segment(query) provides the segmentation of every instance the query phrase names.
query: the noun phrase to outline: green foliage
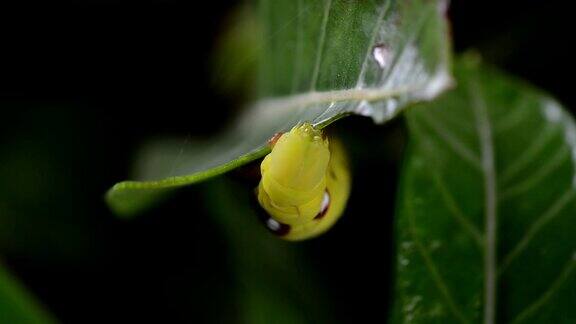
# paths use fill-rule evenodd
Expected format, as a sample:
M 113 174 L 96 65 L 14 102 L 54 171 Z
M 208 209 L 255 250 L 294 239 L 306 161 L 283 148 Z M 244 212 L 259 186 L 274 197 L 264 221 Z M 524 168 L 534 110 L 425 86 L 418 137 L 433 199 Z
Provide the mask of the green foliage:
M 55 322 L 43 309 L 8 272 L 0 262 L 0 323 L 23 324 L 49 324 Z
M 443 16 L 447 2 L 441 0 L 429 1 L 425 0 L 403 1 L 382 0 L 378 1 L 316 0 L 262 0 L 257 4 L 262 32 L 260 46 L 258 89 L 259 98 L 227 133 L 209 143 L 183 143 L 179 141 L 151 143 L 137 160 L 134 181 L 121 182 L 109 190 L 106 201 L 119 215 L 132 216 L 158 201 L 167 189 L 192 184 L 223 173 L 263 156 L 268 152 L 267 141 L 275 133 L 288 130 L 299 122 L 309 121 L 321 128 L 344 116 L 354 114 L 369 116 L 379 123 L 395 117 L 407 104 L 433 98 L 450 84 L 449 70 L 450 56 L 446 22 Z
M 521 82 L 480 64 L 477 57 L 467 56 L 455 67 L 456 87 L 435 101 L 419 104 L 406 113 L 410 143 L 404 160 L 397 203 L 396 228 L 397 264 L 391 322 L 396 323 L 572 323 L 576 321 L 576 311 L 571 304 L 576 298 L 576 243 L 573 239 L 576 175 L 576 125 L 566 111 L 549 96 Z M 342 117 L 354 114 L 368 116 L 378 122 L 385 122 L 399 114 L 407 105 L 433 99 L 451 84 L 449 51 L 443 1 L 260 0 L 258 8 L 261 34 L 259 49 L 258 98 L 230 131 L 211 143 L 171 141 L 151 143 L 137 160 L 135 180 L 118 183 L 107 194 L 108 203 L 119 215 L 132 216 L 156 202 L 175 188 L 203 181 L 255 160 L 268 153 L 266 142 L 274 133 L 287 130 L 300 121 L 309 121 L 321 128 Z M 312 301 L 297 298 L 314 294 L 301 288 L 314 286 L 283 265 L 297 259 L 295 250 L 282 242 L 259 234 L 243 217 L 254 213 L 245 207 L 248 197 L 238 197 L 233 193 L 243 191 L 226 182 L 213 182 L 206 193 L 215 217 L 225 230 L 235 257 L 239 282 L 238 293 L 242 318 L 251 323 L 275 321 L 278 313 L 288 322 L 327 320 L 325 314 L 312 318 L 305 309 L 322 309 Z
M 467 57 L 455 70 L 459 86 L 432 103 L 416 107 L 407 113 L 410 136 L 410 147 L 406 156 L 399 195 L 396 230 L 398 255 L 397 259 L 396 304 L 392 323 L 495 323 L 575 323 L 576 310 L 572 305 L 576 297 L 576 242 L 573 238 L 576 219 L 575 180 L 576 125 L 567 112 L 553 99 L 529 86 L 491 69 L 479 66 L 474 58 Z

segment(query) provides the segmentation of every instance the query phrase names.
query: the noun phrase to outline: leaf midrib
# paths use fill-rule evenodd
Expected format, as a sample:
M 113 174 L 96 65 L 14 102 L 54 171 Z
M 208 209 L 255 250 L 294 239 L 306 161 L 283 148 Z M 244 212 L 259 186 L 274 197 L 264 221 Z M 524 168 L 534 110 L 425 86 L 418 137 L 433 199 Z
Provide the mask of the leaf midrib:
M 498 224 L 497 213 L 498 208 L 496 175 L 492 129 L 487 109 L 486 104 L 482 98 L 482 90 L 476 79 L 470 78 L 468 85 L 468 89 L 471 100 L 475 118 L 475 123 L 479 134 L 480 150 L 482 172 L 484 179 L 484 191 L 485 207 L 484 211 L 485 229 L 484 274 L 485 283 L 484 288 L 484 324 L 494 324 L 496 315 L 497 287 L 497 229 Z
M 544 215 L 537 218 L 511 252 L 505 257 L 499 269 L 496 254 L 498 233 L 497 228 L 499 199 L 496 179 L 495 154 L 492 127 L 487 108 L 482 95 L 482 91 L 478 82 L 471 78 L 468 82 L 469 95 L 472 100 L 472 107 L 480 144 L 481 172 L 484 178 L 485 207 L 484 211 L 485 227 L 485 251 L 484 268 L 485 282 L 484 323 L 489 324 L 495 323 L 496 316 L 497 294 L 498 279 L 503 271 L 531 240 L 534 235 L 542 227 L 551 220 L 576 197 L 576 192 L 572 188 L 551 205 Z M 558 277 L 552 281 L 550 288 L 517 315 L 513 322 L 517 323 L 527 318 L 546 302 L 558 288 L 576 268 L 576 250 L 575 253 L 565 266 Z
M 391 6 L 391 1 L 387 1 L 380 6 L 362 64 L 358 79 L 354 88 L 323 91 L 317 91 L 317 84 L 323 59 L 327 25 L 330 18 L 330 13 L 332 5 L 332 0 L 325 0 L 322 22 L 319 32 L 315 63 L 312 72 L 309 92 L 259 99 L 254 105 L 257 110 L 262 109 L 271 110 L 269 109 L 286 110 L 316 105 L 343 102 L 359 102 L 363 101 L 372 102 L 393 98 L 425 89 L 427 82 L 417 83 L 410 86 L 387 89 L 380 87 L 363 87 L 362 79 L 371 55 L 371 50 L 375 45 L 377 32 L 381 26 L 383 20 Z M 433 10 L 427 10 L 420 18 L 402 44 L 400 51 L 395 57 L 384 79 L 388 79 L 391 71 L 403 54 L 406 47 L 415 40 L 426 23 L 432 16 Z M 452 85 L 452 81 L 449 77 L 438 90 L 438 94 Z M 299 0 L 297 5 L 301 5 Z
M 342 102 L 351 101 L 349 102 L 364 101 L 372 102 L 398 96 L 425 88 L 425 84 L 423 85 L 392 89 L 368 88 L 356 88 L 337 90 L 308 92 L 300 94 L 263 99 L 256 103 L 257 109 L 267 109 L 271 108 L 279 110 L 292 109 L 320 104 Z

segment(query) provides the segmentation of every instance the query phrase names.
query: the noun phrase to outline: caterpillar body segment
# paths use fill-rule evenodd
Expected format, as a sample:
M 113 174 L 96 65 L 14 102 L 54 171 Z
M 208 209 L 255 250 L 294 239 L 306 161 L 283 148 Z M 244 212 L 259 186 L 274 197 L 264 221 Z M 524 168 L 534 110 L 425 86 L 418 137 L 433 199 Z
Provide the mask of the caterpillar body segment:
M 272 231 L 284 239 L 294 241 L 307 239 L 320 235 L 331 227 L 343 213 L 350 191 L 350 184 L 351 180 L 346 154 L 342 145 L 339 141 L 325 137 L 321 130 L 317 130 L 310 123 L 304 123 L 294 127 L 291 131 L 275 137 L 271 140 L 272 150 L 264 159 L 261 164 L 261 180 L 256 191 L 258 201 L 269 217 L 265 221 L 265 225 Z

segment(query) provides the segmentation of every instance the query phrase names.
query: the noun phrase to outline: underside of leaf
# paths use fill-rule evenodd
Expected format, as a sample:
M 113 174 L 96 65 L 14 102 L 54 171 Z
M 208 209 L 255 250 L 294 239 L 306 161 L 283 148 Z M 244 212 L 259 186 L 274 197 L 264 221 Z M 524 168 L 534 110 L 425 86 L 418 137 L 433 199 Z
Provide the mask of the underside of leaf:
M 177 142 L 160 147 L 154 143 L 138 161 L 134 180 L 117 184 L 108 192 L 107 199 L 114 210 L 124 215 L 135 214 L 159 199 L 153 192 L 165 193 L 166 189 L 194 183 L 215 176 L 265 155 L 267 151 L 266 142 L 274 133 L 286 131 L 300 122 L 307 121 L 321 128 L 342 117 L 354 114 L 371 117 L 378 123 L 385 122 L 400 113 L 403 107 L 415 102 L 432 99 L 452 84 L 450 74 L 450 51 L 447 22 L 444 17 L 447 4 L 445 0 L 425 0 L 403 1 L 383 0 L 361 1 L 335 0 L 259 0 L 257 11 L 262 33 L 259 63 L 258 91 L 259 98 L 226 134 L 210 143 L 187 143 Z

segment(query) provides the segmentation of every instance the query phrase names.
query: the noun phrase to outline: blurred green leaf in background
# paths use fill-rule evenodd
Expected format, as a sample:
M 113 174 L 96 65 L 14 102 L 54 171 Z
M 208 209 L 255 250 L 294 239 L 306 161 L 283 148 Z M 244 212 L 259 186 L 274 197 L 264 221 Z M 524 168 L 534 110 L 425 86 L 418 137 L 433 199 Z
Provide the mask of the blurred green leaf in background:
M 0 323 L 27 324 L 51 324 L 56 322 L 43 308 L 21 285 L 7 270 L 4 265 L 0 262 Z

